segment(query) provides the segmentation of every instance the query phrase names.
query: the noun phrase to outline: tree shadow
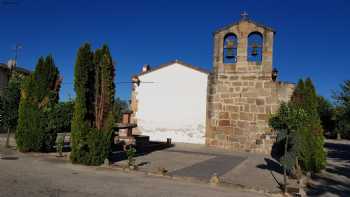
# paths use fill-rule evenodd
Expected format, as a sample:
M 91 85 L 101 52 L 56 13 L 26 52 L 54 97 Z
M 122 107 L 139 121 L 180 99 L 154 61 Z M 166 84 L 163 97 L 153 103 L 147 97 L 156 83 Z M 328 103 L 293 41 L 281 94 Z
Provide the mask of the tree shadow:
M 329 194 L 333 194 L 339 196 L 348 196 L 350 192 L 350 184 L 342 182 L 343 181 L 336 180 L 330 176 L 324 175 L 316 175 L 312 176 L 313 180 L 318 182 L 320 184 L 310 186 L 307 190 L 307 195 L 310 196 L 319 196 Z
M 343 166 L 337 166 L 333 165 L 329 167 L 326 168 L 326 172 L 333 174 L 336 174 L 340 176 L 343 176 L 350 179 L 350 165 L 347 164 Z
M 2 156 L 4 157 L 0 157 L 0 160 L 17 160 L 20 158 L 13 156 Z
M 331 159 L 344 161 L 346 162 L 350 162 L 350 144 L 344 144 L 338 143 L 331 141 L 329 141 L 325 143 L 325 147 L 328 151 L 327 153 L 327 157 Z
M 281 174 L 283 174 L 283 169 L 281 165 L 277 162 L 269 158 L 264 158 L 264 159 L 266 163 L 267 164 L 261 164 L 257 165 L 258 168 L 267 170 L 275 172 Z
M 337 175 L 347 177 L 345 178 L 350 178 L 350 144 L 337 143 L 337 142 L 332 141 L 328 141 L 325 145 L 328 151 L 328 153 L 327 157 L 333 161 L 327 165 L 326 171 L 329 173 Z
M 344 144 L 344 143 L 331 140 L 328 140 L 325 145 L 328 152 L 328 163 L 324 173 L 321 173 L 313 175 L 312 178 L 314 182 L 317 182 L 317 185 L 311 185 L 307 191 L 308 196 L 318 196 L 322 195 L 333 194 L 339 196 L 349 196 L 350 190 L 350 185 L 349 180 L 345 180 L 350 178 L 350 144 Z
M 165 142 L 150 141 L 147 145 L 140 146 L 136 146 L 136 155 L 135 157 L 143 156 L 149 154 L 153 152 L 158 151 L 165 149 L 170 148 L 174 146 L 173 144 L 169 144 Z M 122 146 L 115 146 L 109 158 L 112 163 L 113 163 L 128 159 L 127 158 L 126 150 L 125 152 L 122 147 Z
M 257 165 L 257 169 L 258 168 L 266 170 L 269 170 L 271 174 L 271 175 L 275 181 L 278 185 L 279 188 L 282 189 L 283 184 L 278 181 L 278 180 L 273 172 L 280 174 L 283 174 L 283 169 L 281 165 L 277 162 L 269 158 L 264 158 L 266 164 L 261 164 Z

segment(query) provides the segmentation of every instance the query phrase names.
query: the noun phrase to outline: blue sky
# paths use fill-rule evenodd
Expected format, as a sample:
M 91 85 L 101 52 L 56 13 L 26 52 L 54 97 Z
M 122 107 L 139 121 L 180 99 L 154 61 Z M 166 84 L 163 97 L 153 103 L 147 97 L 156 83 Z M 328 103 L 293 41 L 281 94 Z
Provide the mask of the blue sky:
M 64 78 L 61 94 L 61 99 L 65 100 L 75 96 L 72 83 L 74 66 L 77 49 L 85 42 L 90 42 L 95 49 L 104 43 L 108 44 L 116 64 L 116 82 L 123 82 L 130 81 L 131 76 L 139 72 L 143 64 L 154 66 L 176 59 L 210 70 L 212 66 L 212 50 L 213 46 L 212 33 L 217 29 L 240 19 L 240 14 L 243 10 L 248 12 L 251 19 L 272 27 L 277 31 L 275 38 L 274 53 L 274 66 L 279 70 L 280 80 L 295 82 L 301 77 L 311 77 L 316 85 L 318 93 L 329 98 L 333 89 L 337 89 L 342 81 L 349 79 L 350 63 L 350 1 L 345 0 L 321 1 L 301 1 L 293 0 L 289 1 L 255 0 L 210 0 L 206 1 L 186 0 L 130 0 L 85 0 L 18 0 L 18 5 L 0 5 L 0 22 L 1 26 L 0 47 L 0 62 L 5 62 L 15 54 L 12 50 L 17 42 L 24 46 L 19 53 L 18 63 L 27 69 L 33 69 L 39 57 L 52 54 L 59 69 Z M 131 89 L 130 84 L 117 84 L 117 95 L 123 99 L 129 99 Z

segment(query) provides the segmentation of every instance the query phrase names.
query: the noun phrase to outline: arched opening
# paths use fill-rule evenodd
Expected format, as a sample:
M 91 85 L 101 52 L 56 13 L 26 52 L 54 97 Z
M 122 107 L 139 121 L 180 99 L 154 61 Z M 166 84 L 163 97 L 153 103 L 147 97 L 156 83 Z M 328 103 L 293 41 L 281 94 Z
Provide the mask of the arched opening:
M 263 44 L 263 36 L 261 33 L 257 32 L 253 32 L 248 35 L 247 59 L 248 61 L 253 62 L 261 63 L 262 62 Z
M 237 40 L 237 36 L 231 32 L 224 37 L 224 44 L 223 57 L 223 61 L 225 64 L 236 63 L 237 61 L 237 47 L 238 43 Z

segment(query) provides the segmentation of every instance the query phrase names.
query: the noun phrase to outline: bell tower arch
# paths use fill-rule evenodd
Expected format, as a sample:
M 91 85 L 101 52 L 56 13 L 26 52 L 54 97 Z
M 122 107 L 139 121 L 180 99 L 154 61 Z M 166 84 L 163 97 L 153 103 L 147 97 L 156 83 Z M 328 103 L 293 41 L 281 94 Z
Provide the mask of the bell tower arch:
M 275 31 L 271 28 L 260 24 L 249 19 L 246 13 L 243 13 L 240 20 L 237 22 L 224 27 L 214 32 L 214 59 L 213 64 L 215 70 L 221 73 L 230 72 L 244 72 L 249 71 L 270 73 L 272 70 L 273 42 Z M 237 55 L 233 58 L 237 60 L 233 62 L 224 62 L 227 58 L 227 54 L 226 52 L 229 46 L 227 44 L 227 38 L 231 35 L 236 36 L 236 41 L 233 46 L 232 50 L 236 50 Z M 260 55 L 259 61 L 251 60 L 255 58 L 249 58 L 252 56 L 257 57 L 252 52 L 258 52 L 257 56 Z

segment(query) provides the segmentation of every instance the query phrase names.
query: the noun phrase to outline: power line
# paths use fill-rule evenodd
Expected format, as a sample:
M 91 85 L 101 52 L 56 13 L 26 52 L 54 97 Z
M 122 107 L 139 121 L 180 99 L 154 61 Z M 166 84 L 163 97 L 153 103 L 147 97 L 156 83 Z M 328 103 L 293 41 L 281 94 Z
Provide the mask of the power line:
M 115 84 L 132 84 L 135 82 L 125 82 L 127 81 L 123 82 L 125 81 L 121 81 L 119 82 L 115 82 Z M 74 85 L 74 82 L 64 82 L 66 83 L 62 83 L 62 85 Z M 142 83 L 157 83 L 155 82 L 139 82 Z

